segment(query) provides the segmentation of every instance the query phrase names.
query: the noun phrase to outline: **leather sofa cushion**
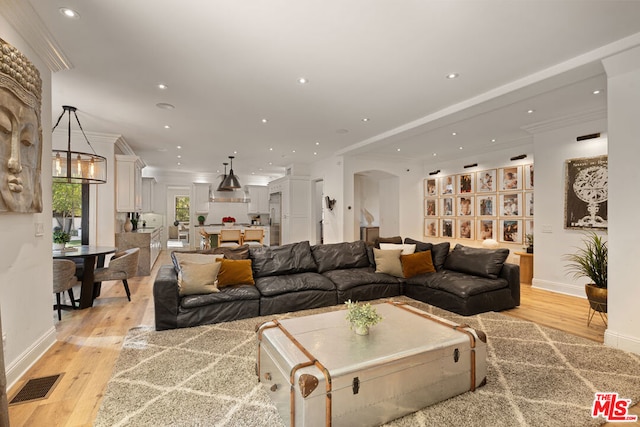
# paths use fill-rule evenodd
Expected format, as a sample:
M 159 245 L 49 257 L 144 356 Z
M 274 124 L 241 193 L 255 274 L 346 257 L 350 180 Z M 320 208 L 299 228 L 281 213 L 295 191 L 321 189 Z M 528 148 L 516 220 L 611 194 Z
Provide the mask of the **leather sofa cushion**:
M 353 268 L 366 267 L 370 265 L 365 242 L 360 240 L 352 242 L 346 242 L 340 243 L 315 245 L 311 248 L 313 256 L 318 267 L 318 272 L 321 273 L 332 270 Z
M 259 300 L 260 296 L 260 292 L 252 285 L 234 285 L 221 288 L 219 292 L 208 294 L 184 296 L 181 300 L 180 304 L 182 308 L 188 309 L 210 305 L 212 304 L 228 302 L 240 300 Z
M 374 241 L 374 247 L 380 249 L 380 243 L 402 244 L 402 237 L 400 236 L 394 236 L 392 237 L 377 237 Z
M 262 277 L 255 279 L 255 285 L 262 296 L 268 297 L 288 293 L 310 290 L 331 291 L 335 291 L 335 284 L 327 278 L 317 273 L 311 272 L 304 273 L 291 274 L 287 275 Z
M 338 270 L 333 270 L 322 273 L 322 275 L 330 279 L 338 290 L 347 290 L 357 286 L 377 284 L 398 284 L 402 282 L 400 279 L 390 275 L 382 273 L 375 273 L 375 267 L 363 267 L 361 268 L 344 269 Z
M 407 279 L 405 286 L 412 286 L 414 285 L 423 286 L 448 292 L 461 298 L 466 298 L 488 292 L 508 287 L 508 280 L 502 278 L 494 279 L 485 278 L 454 271 L 445 270 L 440 272 L 423 274 Z
M 254 278 L 283 275 L 306 272 L 313 272 L 317 271 L 317 267 L 311 252 L 311 247 L 307 240 L 302 242 L 294 243 L 281 246 L 267 247 L 251 247 L 249 252 L 252 264 Z
M 473 248 L 457 244 L 448 256 L 445 262 L 445 269 L 461 272 L 492 279 L 497 278 L 505 261 L 509 254 L 509 250 L 505 248 L 495 249 Z
M 217 254 L 224 255 L 225 258 L 234 260 L 247 259 L 249 258 L 249 245 L 243 245 L 238 247 L 220 247 L 212 249 L 203 250 L 181 251 L 177 252 L 173 251 L 171 253 L 171 258 L 176 272 L 179 272 L 179 260 L 176 254 Z
M 420 252 L 424 251 L 431 250 L 432 257 L 434 268 L 435 266 L 436 271 L 440 271 L 444 269 L 444 264 L 450 249 L 450 242 L 444 242 L 436 244 L 428 243 L 419 241 L 409 238 L 405 238 L 404 244 L 416 244 L 416 252 Z

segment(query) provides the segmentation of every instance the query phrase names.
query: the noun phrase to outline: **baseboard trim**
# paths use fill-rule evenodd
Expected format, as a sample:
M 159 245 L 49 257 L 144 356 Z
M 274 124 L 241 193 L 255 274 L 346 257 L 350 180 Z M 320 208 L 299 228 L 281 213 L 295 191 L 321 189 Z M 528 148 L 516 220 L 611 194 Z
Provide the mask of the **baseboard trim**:
M 57 333 L 55 327 L 51 327 L 47 332 L 21 354 L 16 360 L 9 364 L 6 370 L 7 390 L 11 389 L 33 364 L 37 362 L 44 354 L 56 341 Z
M 615 348 L 634 353 L 640 355 L 640 338 L 636 337 L 633 337 L 614 332 L 609 329 L 605 329 L 604 340 L 605 345 Z
M 586 298 L 584 286 L 574 285 L 543 280 L 534 278 L 531 285 L 535 288 L 546 290 L 562 294 L 584 298 Z

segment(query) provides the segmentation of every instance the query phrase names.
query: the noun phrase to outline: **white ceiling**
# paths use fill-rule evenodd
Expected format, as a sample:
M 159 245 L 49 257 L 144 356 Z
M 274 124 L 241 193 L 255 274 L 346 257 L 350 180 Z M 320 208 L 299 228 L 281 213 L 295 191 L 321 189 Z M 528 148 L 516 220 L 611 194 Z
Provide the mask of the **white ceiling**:
M 333 0 L 187 0 L 28 0 L 71 67 L 53 74 L 53 120 L 61 113 L 61 105 L 75 105 L 85 131 L 118 134 L 154 169 L 215 173 L 235 150 L 234 170 L 238 174 L 281 175 L 288 164 L 313 162 L 337 153 L 425 161 L 436 153 L 442 161 L 460 156 L 459 146 L 464 146 L 465 154 L 519 144 L 530 136 L 524 129 L 532 124 L 606 108 L 606 80 L 599 59 L 640 42 L 640 1 L 449 0 L 445 1 Z M 78 11 L 80 19 L 66 19 L 58 10 L 64 6 Z M 160 102 L 176 105 L 172 111 L 155 107 Z M 445 79 L 448 73 L 459 73 L 459 79 Z M 300 76 L 310 80 L 307 84 L 297 83 Z M 166 90 L 157 89 L 158 82 L 169 86 Z

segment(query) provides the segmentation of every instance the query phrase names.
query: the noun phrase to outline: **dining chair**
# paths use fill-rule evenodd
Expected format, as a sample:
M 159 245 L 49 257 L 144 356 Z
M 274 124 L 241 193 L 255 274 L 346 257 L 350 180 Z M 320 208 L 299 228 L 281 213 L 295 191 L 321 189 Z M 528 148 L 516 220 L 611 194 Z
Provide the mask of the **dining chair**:
M 95 269 L 94 278 L 95 282 L 100 282 L 110 280 L 122 281 L 128 300 L 131 301 L 130 292 L 127 280 L 137 275 L 138 261 L 140 249 L 138 248 L 132 248 L 121 252 L 117 252 L 111 259 L 107 267 L 99 268 Z
M 233 247 L 237 246 L 242 245 L 242 234 L 240 229 L 221 229 L 219 236 L 219 242 L 218 246 L 223 247 Z
M 202 249 L 210 249 L 211 247 L 211 234 L 207 233 L 205 230 L 201 229 L 200 230 L 199 232 L 202 237 Z
M 241 241 L 245 244 L 252 246 L 263 246 L 264 234 L 264 230 L 255 228 L 247 228 L 244 232 L 243 240 Z
M 79 283 L 76 277 L 76 265 L 73 261 L 64 259 L 53 259 L 53 291 L 56 295 L 56 303 L 53 308 L 57 310 L 58 316 L 58 320 L 61 321 L 61 309 L 70 307 L 61 303 L 61 293 L 67 292 L 71 301 L 71 308 L 76 308 L 73 292 L 73 286 Z

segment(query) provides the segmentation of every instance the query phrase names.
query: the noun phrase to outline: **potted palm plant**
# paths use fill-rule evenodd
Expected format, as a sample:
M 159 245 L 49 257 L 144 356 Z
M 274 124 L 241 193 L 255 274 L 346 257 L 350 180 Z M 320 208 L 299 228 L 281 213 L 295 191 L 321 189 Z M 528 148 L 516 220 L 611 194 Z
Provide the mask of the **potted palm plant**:
M 565 259 L 569 262 L 567 265 L 568 271 L 575 278 L 588 277 L 592 282 L 585 285 L 585 291 L 591 307 L 594 311 L 607 313 L 607 292 L 608 278 L 607 274 L 608 266 L 608 253 L 607 242 L 593 231 L 585 236 L 583 240 L 584 246 L 577 248 L 577 253 L 565 255 Z

